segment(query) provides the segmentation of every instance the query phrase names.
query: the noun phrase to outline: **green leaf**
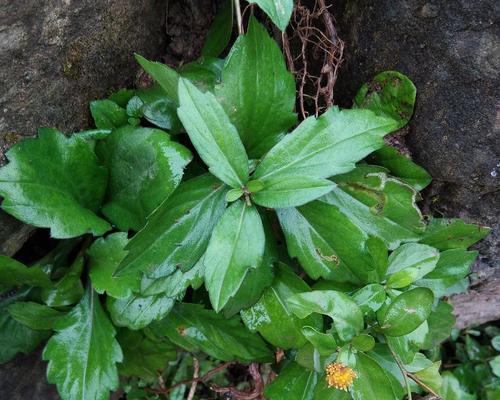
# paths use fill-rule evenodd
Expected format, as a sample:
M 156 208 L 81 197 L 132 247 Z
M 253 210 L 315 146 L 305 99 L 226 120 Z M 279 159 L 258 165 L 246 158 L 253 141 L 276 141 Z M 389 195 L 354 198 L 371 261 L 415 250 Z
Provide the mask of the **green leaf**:
M 230 119 L 237 129 L 242 141 L 246 148 L 250 158 L 259 158 L 273 147 L 298 120 L 294 112 L 295 100 L 295 82 L 292 74 L 287 70 L 281 50 L 274 39 L 270 37 L 265 29 L 257 22 L 255 18 L 251 17 L 247 34 L 238 36 L 227 58 L 222 71 L 222 83 L 215 88 L 216 95 Z
M 88 141 L 91 140 L 100 140 L 104 139 L 111 134 L 112 130 L 110 129 L 90 129 L 92 130 L 87 130 L 74 133 L 72 135 L 83 139 Z
M 398 247 L 389 257 L 389 261 L 387 286 L 391 288 L 402 288 L 408 286 L 435 269 L 440 256 L 439 251 L 432 247 L 416 243 L 409 243 Z
M 427 321 L 424 321 L 420 326 L 410 333 L 402 336 L 386 336 L 387 343 L 394 353 L 395 351 L 404 364 L 409 364 L 413 363 L 418 352 L 424 344 L 427 336 L 429 334 L 429 330 Z
M 141 66 L 152 78 L 156 80 L 165 92 L 167 96 L 174 100 L 176 104 L 179 102 L 178 87 L 179 78 L 179 74 L 174 70 L 166 65 L 162 64 L 163 63 L 149 61 L 143 57 L 138 54 L 134 54 L 137 61 Z
M 99 166 L 91 144 L 84 139 L 76 137 L 68 138 L 56 130 L 43 130 L 37 139 L 26 139 L 15 145 L 6 153 L 10 163 L 0 169 L 0 195 L 4 197 L 2 208 L 7 212 L 23 222 L 39 227 L 50 228 L 52 238 L 66 238 L 79 236 L 88 233 L 100 236 L 110 228 L 109 224 L 94 213 L 99 208 L 106 189 L 107 174 L 105 168 Z
M 97 147 L 97 152 L 109 169 L 109 182 L 106 203 L 103 207 L 103 212 L 120 230 L 125 231 L 132 229 L 138 231 L 144 226 L 146 219 L 164 200 L 168 198 L 180 183 L 186 166 L 192 159 L 191 152 L 181 144 L 171 141 L 169 135 L 162 131 L 157 129 L 127 126 L 116 130 L 105 140 L 100 142 Z
M 475 243 L 487 236 L 491 230 L 490 228 L 478 225 L 471 224 L 467 224 L 463 221 L 459 219 L 434 218 L 430 222 L 426 231 L 420 242 L 438 248 L 439 250 L 460 249 L 465 249 Z
M 49 382 L 57 385 L 59 393 L 64 400 L 104 400 L 109 398 L 109 392 L 118 388 L 118 376 L 116 363 L 122 361 L 122 352 L 118 343 L 115 338 L 115 330 L 101 307 L 97 294 L 89 287 L 79 304 L 68 314 L 57 321 L 55 328 L 58 332 L 48 342 L 43 353 L 43 359 L 49 362 L 47 372 L 47 377 Z
M 323 376 L 319 381 L 315 389 L 313 400 L 352 400 L 351 393 L 331 387 L 327 386 L 326 378 Z
M 90 110 L 95 123 L 96 127 L 100 129 L 112 129 L 127 125 L 128 121 L 128 117 L 125 109 L 121 107 L 113 101 L 109 100 L 97 100 L 90 103 Z
M 34 330 L 52 330 L 56 322 L 64 313 L 44 305 L 29 301 L 18 301 L 9 305 L 8 310 L 9 314 L 18 322 Z
M 194 146 L 212 174 L 234 188 L 240 187 L 248 181 L 248 159 L 243 145 L 238 135 L 236 128 L 232 125 L 222 107 L 217 101 L 214 95 L 209 92 L 203 93 L 187 80 L 183 78 L 179 82 L 179 88 L 180 106 L 178 110 L 178 114 Z
M 449 371 L 445 371 L 442 375 L 442 385 L 439 391 L 440 394 L 443 398 L 443 400 L 476 400 L 476 396 L 465 392 L 462 388 L 457 378 Z
M 265 235 L 261 219 L 255 207 L 246 205 L 244 201 L 238 201 L 230 206 L 225 212 L 215 227 L 203 260 L 205 268 L 205 285 L 209 293 L 212 306 L 216 312 L 220 311 L 239 289 L 249 269 L 258 267 L 262 261 L 265 245 Z
M 359 351 L 367 352 L 368 351 L 372 350 L 375 345 L 375 339 L 371 336 L 367 334 L 360 334 L 352 339 L 352 345 Z
M 398 123 L 398 129 L 406 125 L 412 116 L 416 97 L 416 87 L 407 76 L 395 71 L 386 71 L 379 74 L 369 83 L 363 85 L 358 92 L 354 100 L 353 106 L 358 108 L 369 109 L 380 115 L 392 118 Z
M 500 377 L 500 355 L 498 355 L 488 362 L 491 368 L 493 373 L 498 377 Z
M 29 267 L 9 257 L 0 254 L 0 282 L 5 285 L 14 286 L 26 284 L 26 285 L 38 287 L 50 287 L 53 285 L 48 276 L 39 266 Z
M 56 282 L 51 288 L 43 288 L 41 291 L 40 296 L 44 303 L 51 307 L 61 307 L 74 304 L 78 302 L 84 293 L 83 285 L 80 278 L 84 267 L 84 259 L 82 255 L 78 255 L 72 264 L 70 268 L 67 269 L 63 277 Z
M 230 203 L 235 201 L 239 199 L 244 193 L 243 189 L 237 188 L 239 189 L 232 189 L 227 192 L 226 198 L 226 202 Z
M 395 249 L 401 242 L 414 241 L 418 240 L 426 226 L 421 213 L 415 201 L 421 198 L 415 189 L 399 180 L 389 176 L 383 168 L 367 165 L 361 165 L 349 173 L 337 176 L 333 180 L 339 185 L 321 200 L 336 206 L 352 221 L 366 233 L 381 238 L 390 249 Z
M 333 319 L 335 327 L 341 340 L 348 341 L 358 334 L 364 326 L 363 314 L 360 308 L 346 295 L 340 292 L 324 290 L 324 291 L 315 290 L 315 291 L 297 294 L 290 297 L 286 300 L 288 306 L 291 311 L 300 318 L 304 318 L 313 313 L 318 313 L 330 316 Z
M 374 312 L 378 311 L 382 306 L 386 299 L 386 294 L 385 290 L 383 286 L 379 284 L 369 284 L 360 289 L 352 294 L 352 299 L 360 308 L 363 312 L 365 314 L 371 311 Z
M 419 378 L 422 382 L 435 391 L 437 391 L 441 388 L 442 382 L 442 378 L 440 374 L 439 375 L 439 370 L 441 365 L 441 361 L 437 361 L 439 362 L 435 362 L 430 366 L 415 373 L 415 376 Z
M 296 207 L 305 204 L 322 196 L 331 191 L 335 185 L 330 181 L 325 179 L 319 179 L 306 176 L 285 176 L 284 178 L 276 177 L 267 180 L 262 190 L 257 193 L 252 194 L 252 200 L 257 204 L 264 207 L 273 208 L 279 208 Z
M 345 282 L 357 284 L 379 281 L 379 277 L 371 257 L 366 248 L 367 235 L 362 231 L 334 206 L 320 201 L 315 201 L 299 208 L 277 209 L 278 218 L 285 235 L 289 256 L 298 258 L 300 264 L 311 278 L 316 279 L 320 277 L 338 282 Z
M 260 300 L 251 307 L 240 312 L 243 321 L 249 330 L 253 332 L 257 331 L 269 342 L 275 346 L 286 350 L 295 347 L 300 347 L 306 343 L 306 339 L 301 331 L 304 326 L 308 326 L 320 329 L 322 326 L 322 320 L 320 316 L 316 315 L 311 315 L 304 319 L 297 318 L 291 311 L 287 304 L 287 299 L 295 294 L 305 292 L 310 290 L 309 286 L 288 267 L 285 264 L 279 263 L 276 268 L 274 281 L 271 287 L 265 290 Z
M 222 69 L 225 61 L 222 59 L 210 57 L 203 57 L 195 61 L 183 65 L 180 70 L 181 76 L 189 80 L 203 92 L 209 91 L 214 92 L 215 87 L 221 80 Z
M 276 400 L 313 400 L 315 388 L 318 381 L 318 374 L 315 372 L 304 368 L 294 362 L 288 362 L 281 370 L 278 375 L 278 377 L 265 387 L 265 394 L 266 398 Z
M 319 332 L 318 330 L 310 326 L 305 326 L 301 329 L 302 333 L 309 343 L 311 343 L 316 351 L 322 356 L 329 356 L 336 352 L 338 346 L 336 341 L 332 334 Z
M 255 171 L 252 178 L 261 180 L 265 187 L 271 176 L 275 179 L 291 176 L 307 176 L 315 178 L 327 178 L 331 176 L 348 172 L 355 168 L 355 163 L 383 145 L 383 136 L 396 128 L 393 120 L 377 116 L 369 110 L 340 110 L 336 108 L 332 108 L 318 118 L 310 117 L 303 121 L 292 133 L 288 135 L 267 153 Z
M 178 102 L 168 96 L 161 86 L 155 84 L 154 86 L 137 90 L 137 98 L 141 99 L 140 112 L 141 116 L 154 125 L 164 129 L 168 130 L 170 134 L 176 134 L 181 130 L 182 126 L 177 115 Z
M 123 108 L 126 108 L 127 104 L 131 98 L 135 95 L 136 91 L 132 89 L 129 89 L 123 88 L 111 94 L 108 98 L 110 100 L 114 102 L 118 105 Z
M 168 362 L 176 360 L 177 356 L 176 348 L 173 344 L 166 340 L 153 340 L 149 337 L 145 336 L 143 332 L 123 329 L 118 332 L 117 339 L 123 351 L 123 363 L 119 365 L 119 369 L 120 375 L 131 377 L 138 377 L 150 381 L 156 380 L 158 375 L 158 371 L 163 371 L 166 367 Z
M 226 0 L 216 15 L 206 37 L 201 53 L 205 57 L 217 57 L 227 46 L 231 38 L 233 23 L 233 0 Z
M 176 300 L 163 294 L 158 294 L 150 296 L 144 296 L 133 294 L 125 299 L 117 299 L 110 297 L 107 298 L 106 305 L 114 325 L 122 327 L 126 327 L 132 330 L 138 330 L 144 328 L 154 321 L 160 320 L 169 314 Z
M 110 235 L 105 238 L 98 238 L 87 251 L 89 259 L 90 277 L 95 290 L 100 294 L 106 293 L 111 297 L 124 299 L 131 296 L 133 291 L 138 291 L 140 286 L 140 279 L 139 275 L 127 275 L 118 277 L 113 275 L 117 267 L 128 253 L 124 249 L 128 242 L 127 234 L 122 232 L 118 232 Z
M 177 304 L 168 317 L 152 325 L 152 331 L 158 335 L 166 336 L 177 345 L 191 352 L 202 351 L 212 357 L 225 361 L 237 359 L 243 362 L 270 362 L 273 358 L 272 352 L 269 351 L 264 342 L 258 335 L 250 333 L 241 323 L 239 318 L 226 319 L 221 315 L 195 304 Z
M 383 147 L 377 150 L 367 157 L 369 162 L 386 168 L 395 176 L 400 178 L 411 185 L 417 190 L 421 190 L 428 186 L 432 179 L 429 173 L 423 168 L 413 162 L 410 158 L 403 154 L 399 153 L 397 149 L 389 146 L 384 145 Z
M 291 17 L 292 12 L 294 7 L 293 0 L 249 0 L 249 3 L 254 3 L 258 4 L 261 9 L 270 17 L 273 22 L 281 31 L 285 31 Z
M 384 333 L 389 336 L 402 336 L 414 331 L 428 318 L 432 310 L 432 306 L 434 301 L 434 296 L 431 290 L 424 288 L 415 288 L 401 294 L 391 303 L 380 322 L 381 328 Z
M 500 351 L 500 335 L 496 335 L 498 336 L 493 337 L 491 341 L 491 344 L 494 349 L 498 351 Z
M 429 332 L 426 336 L 425 341 L 422 347 L 423 350 L 430 350 L 441 343 L 448 339 L 455 324 L 456 319 L 453 313 L 453 307 L 449 304 L 443 301 L 439 301 L 436 309 L 432 311 L 428 319 Z
M 148 219 L 146 226 L 134 236 L 126 248 L 129 252 L 118 268 L 115 275 L 135 274 L 138 270 L 157 278 L 170 275 L 179 268 L 184 271 L 190 269 L 199 259 L 205 251 L 213 228 L 225 210 L 225 197 L 227 189 L 219 181 L 209 174 L 205 174 L 182 183 L 169 199 L 160 205 Z

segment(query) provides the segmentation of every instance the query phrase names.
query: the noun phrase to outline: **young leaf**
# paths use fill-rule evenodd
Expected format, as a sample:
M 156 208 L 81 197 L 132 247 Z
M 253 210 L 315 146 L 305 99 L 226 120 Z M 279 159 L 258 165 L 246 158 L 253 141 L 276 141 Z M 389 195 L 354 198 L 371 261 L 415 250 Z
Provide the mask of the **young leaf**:
M 203 93 L 187 80 L 183 78 L 179 82 L 179 90 L 180 106 L 178 110 L 178 114 L 195 148 L 213 175 L 234 188 L 240 187 L 248 181 L 248 159 L 243 145 L 238 135 L 236 128 L 232 125 L 222 107 L 217 101 L 214 95 L 209 92 Z
M 95 100 L 90 103 L 90 110 L 95 123 L 96 127 L 100 129 L 112 129 L 121 127 L 128 124 L 128 117 L 125 109 L 124 109 L 114 102 L 110 100 Z
M 89 287 L 78 305 L 68 314 L 57 321 L 55 328 L 57 332 L 48 342 L 43 353 L 43 359 L 49 362 L 47 372 L 48 381 L 57 385 L 59 393 L 64 400 L 104 400 L 109 398 L 109 391 L 117 389 L 119 383 L 116 363 L 122 361 L 122 352 L 118 343 L 115 338 L 115 330 L 100 305 L 98 295 Z
M 291 17 L 292 12 L 294 7 L 293 0 L 249 0 L 250 3 L 254 3 L 258 4 L 261 9 L 269 16 L 274 23 L 281 31 L 285 31 Z
M 84 259 L 82 255 L 78 255 L 66 272 L 62 278 L 55 282 L 53 286 L 48 288 L 43 288 L 40 293 L 41 298 L 45 304 L 51 307 L 61 307 L 74 304 L 78 302 L 82 296 L 84 292 L 83 286 L 80 278 L 84 267 Z
M 50 287 L 53 285 L 48 276 L 39 266 L 29 267 L 9 257 L 0 254 L 0 283 L 11 286 L 24 285 L 39 287 Z
M 273 147 L 297 121 L 296 115 L 293 111 L 295 104 L 295 82 L 291 73 L 287 71 L 281 50 L 274 39 L 269 36 L 264 27 L 259 24 L 255 18 L 251 17 L 247 34 L 239 36 L 232 48 L 227 58 L 222 71 L 221 84 L 215 87 L 216 95 L 230 119 L 237 129 L 242 141 L 246 148 L 250 158 L 259 158 Z
M 389 336 L 402 336 L 411 333 L 421 325 L 429 316 L 432 310 L 432 306 L 434 301 L 434 296 L 431 290 L 424 288 L 415 288 L 401 294 L 391 303 L 380 322 L 381 328 L 384 333 Z
M 167 95 L 167 94 L 159 84 L 153 85 L 155 86 L 139 89 L 138 88 L 136 97 L 140 106 L 138 112 L 140 117 L 142 117 L 157 127 L 167 130 L 171 134 L 176 134 L 181 130 L 182 126 L 177 115 L 177 111 L 178 103 Z
M 9 314 L 18 322 L 34 330 L 52 330 L 56 321 L 65 314 L 47 306 L 28 301 L 18 301 L 9 305 L 8 310 Z
M 249 269 L 258 267 L 262 261 L 265 245 L 265 236 L 261 219 L 254 206 L 248 206 L 245 202 L 240 200 L 233 204 L 227 209 L 214 229 L 203 260 L 205 268 L 205 285 L 209 293 L 212 306 L 216 312 L 220 311 L 239 289 Z
M 99 166 L 91 144 L 84 139 L 76 137 L 68 138 L 56 130 L 42 130 L 37 139 L 26 139 L 15 145 L 6 153 L 10 163 L 0 169 L 0 195 L 4 197 L 2 208 L 7 212 L 23 222 L 39 227 L 50 228 L 52 238 L 66 238 L 79 236 L 88 233 L 100 236 L 110 228 L 109 224 L 94 213 L 99 207 L 106 189 L 107 174 L 105 168 Z
M 320 329 L 322 326 L 322 320 L 320 316 L 316 315 L 311 315 L 303 319 L 296 318 L 285 301 L 294 294 L 310 291 L 309 286 L 300 278 L 286 265 L 279 263 L 276 268 L 276 275 L 272 286 L 265 290 L 260 300 L 250 308 L 241 311 L 241 317 L 246 326 L 253 332 L 257 331 L 269 342 L 275 346 L 285 349 L 295 348 L 300 347 L 306 343 L 306 339 L 303 334 L 302 329 L 304 326 L 308 326 Z
M 209 174 L 205 174 L 182 183 L 169 199 L 160 205 L 148 219 L 146 226 L 134 236 L 126 248 L 129 252 L 117 269 L 115 275 L 134 274 L 138 271 L 144 272 L 156 278 L 170 275 L 179 268 L 184 271 L 190 269 L 199 259 L 205 251 L 213 228 L 225 210 L 225 196 L 227 189 L 222 183 Z
M 318 313 L 330 316 L 333 319 L 335 327 L 341 340 L 348 341 L 358 334 L 364 325 L 363 314 L 360 308 L 346 295 L 340 292 L 324 290 L 326 291 L 315 290 L 315 291 L 297 294 L 292 296 L 287 299 L 287 305 L 292 312 L 300 318 L 304 318 L 313 313 Z
M 225 0 L 222 6 L 216 15 L 208 32 L 201 52 L 203 57 L 218 57 L 228 44 L 231 37 L 233 25 L 233 0 Z
M 356 350 L 366 352 L 372 350 L 375 345 L 375 339 L 371 336 L 367 334 L 360 334 L 352 339 L 352 342 L 351 342 L 353 346 Z
M 386 299 L 386 294 L 385 290 L 383 286 L 379 284 L 371 284 L 365 286 L 352 294 L 352 299 L 360 308 L 363 312 L 365 314 L 371 311 L 374 312 L 378 311 L 382 306 Z
M 268 362 L 272 360 L 273 356 L 263 341 L 258 335 L 250 333 L 241 323 L 238 318 L 225 319 L 223 316 L 196 304 L 177 304 L 168 317 L 150 326 L 154 333 L 160 336 L 166 336 L 177 345 L 191 352 L 202 351 L 212 357 L 225 361 L 237 359 L 243 362 Z
M 318 380 L 318 374 L 314 371 L 306 369 L 294 362 L 288 362 L 280 371 L 277 378 L 265 387 L 265 394 L 266 398 L 276 400 L 313 400 L 314 391 Z
M 459 219 L 455 219 L 433 218 L 430 222 L 420 242 L 438 248 L 439 250 L 460 249 L 465 249 L 488 235 L 491 230 L 490 228 L 478 225 L 471 224 L 467 224 L 463 221 Z
M 118 232 L 110 235 L 105 238 L 98 238 L 87 251 L 89 259 L 89 274 L 95 291 L 101 294 L 105 292 L 111 297 L 123 299 L 131 296 L 133 291 L 138 291 L 140 284 L 140 275 L 126 275 L 122 277 L 118 277 L 113 275 L 117 267 L 128 253 L 124 249 L 128 242 L 127 234 L 122 232 Z
M 155 79 L 165 92 L 167 96 L 174 100 L 177 104 L 179 100 L 178 90 L 179 74 L 173 69 L 162 63 L 149 61 L 143 57 L 138 54 L 134 54 L 137 61 L 146 72 L 154 79 Z
M 103 212 L 120 230 L 125 231 L 132 229 L 138 231 L 144 226 L 146 219 L 175 189 L 180 183 L 186 166 L 192 159 L 191 152 L 181 144 L 171 141 L 169 135 L 162 131 L 156 129 L 127 126 L 116 130 L 107 138 L 97 144 L 97 153 L 109 169 L 109 180 L 106 203 L 103 207 Z
M 355 163 L 383 145 L 383 136 L 395 129 L 395 122 L 391 119 L 377 116 L 369 110 L 340 110 L 336 108 L 332 108 L 318 118 L 310 117 L 303 121 L 292 133 L 288 135 L 268 152 L 254 172 L 253 178 L 258 179 L 266 186 L 267 181 L 272 177 L 276 179 L 288 176 L 309 176 L 315 178 L 327 178 L 331 176 L 348 172 L 355 168 Z
M 319 332 L 318 330 L 310 326 L 305 326 L 301 329 L 302 333 L 309 343 L 311 343 L 316 351 L 322 356 L 329 356 L 336 352 L 338 346 L 336 341 L 332 334 Z

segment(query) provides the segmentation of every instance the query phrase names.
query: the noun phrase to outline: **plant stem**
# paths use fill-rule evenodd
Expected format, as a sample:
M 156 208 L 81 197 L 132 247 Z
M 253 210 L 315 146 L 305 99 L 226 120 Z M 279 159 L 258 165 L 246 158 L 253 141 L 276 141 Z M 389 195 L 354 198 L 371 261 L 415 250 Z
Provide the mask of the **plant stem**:
M 242 15 L 241 11 L 240 2 L 239 0 L 234 0 L 236 17 L 237 19 L 238 31 L 239 35 L 242 35 L 244 33 L 243 30 Z
M 401 371 L 406 387 L 408 396 L 408 400 L 412 400 L 412 394 L 408 379 L 406 373 L 406 371 L 401 361 L 400 361 L 398 356 L 394 353 L 392 349 L 388 346 L 390 351 L 392 354 L 398 366 Z

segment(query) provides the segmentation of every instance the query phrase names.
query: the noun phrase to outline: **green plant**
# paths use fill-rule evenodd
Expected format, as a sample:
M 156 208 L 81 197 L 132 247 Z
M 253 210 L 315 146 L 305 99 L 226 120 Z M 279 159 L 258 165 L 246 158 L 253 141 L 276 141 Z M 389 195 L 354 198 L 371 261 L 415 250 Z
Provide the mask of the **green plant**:
M 10 163 L 0 170 L 0 193 L 4 198 L 2 209 L 28 224 L 49 229 L 52 237 L 65 240 L 30 268 L 8 257 L 0 257 L 0 281 L 3 294 L 0 304 L 0 361 L 7 361 L 19 352 L 29 352 L 48 339 L 42 358 L 48 361 L 48 381 L 56 384 L 63 399 L 104 399 L 121 385 L 131 398 L 154 398 L 169 393 L 183 399 L 186 385 L 209 378 L 188 380 L 192 364 L 197 372 L 233 362 L 248 363 L 258 391 L 264 375 L 278 377 L 264 387 L 268 399 L 399 399 L 423 391 L 438 393 L 441 389 L 440 364 L 424 355 L 448 337 L 454 322 L 450 306 L 438 298 L 466 288 L 468 269 L 478 253 L 466 249 L 490 231 L 458 220 L 424 219 L 415 202 L 430 179 L 425 171 L 383 143 L 383 137 L 409 123 L 417 90 L 408 78 L 396 72 L 383 72 L 358 92 L 352 110 L 330 109 L 319 117 L 296 121 L 294 77 L 287 71 L 280 49 L 254 17 L 250 18 L 247 34 L 239 36 L 225 60 L 216 58 L 228 42 L 226 18 L 217 18 L 201 59 L 176 70 L 137 56 L 138 63 L 158 82 L 153 88 L 120 91 L 89 106 L 97 129 L 66 135 L 54 129 L 40 129 L 38 138 L 24 140 L 6 153 Z M 213 387 L 214 391 L 241 394 L 246 388 Z M 278 1 L 256 1 L 267 11 L 265 4 L 282 4 Z M 219 385 L 230 385 L 229 379 L 218 376 Z

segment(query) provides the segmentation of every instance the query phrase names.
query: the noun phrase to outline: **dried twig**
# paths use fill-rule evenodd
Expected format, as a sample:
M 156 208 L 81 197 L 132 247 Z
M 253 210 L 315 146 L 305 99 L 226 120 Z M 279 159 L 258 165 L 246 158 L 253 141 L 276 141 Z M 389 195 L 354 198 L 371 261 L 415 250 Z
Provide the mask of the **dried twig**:
M 200 367 L 198 359 L 195 357 L 193 357 L 193 365 L 194 369 L 193 376 L 193 381 L 191 385 L 190 390 L 188 394 L 187 400 L 192 400 L 194 397 L 196 390 L 198 382 L 199 374 L 199 367 Z
M 212 385 L 210 388 L 213 392 L 220 393 L 227 395 L 229 394 L 233 399 L 238 400 L 258 400 L 263 399 L 264 382 L 260 373 L 259 368 L 259 364 L 255 363 L 251 363 L 249 367 L 249 372 L 253 379 L 254 383 L 254 388 L 250 391 L 242 391 L 235 388 L 231 386 L 229 387 L 220 387 L 216 385 Z

